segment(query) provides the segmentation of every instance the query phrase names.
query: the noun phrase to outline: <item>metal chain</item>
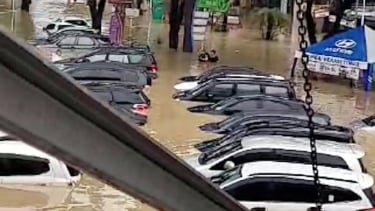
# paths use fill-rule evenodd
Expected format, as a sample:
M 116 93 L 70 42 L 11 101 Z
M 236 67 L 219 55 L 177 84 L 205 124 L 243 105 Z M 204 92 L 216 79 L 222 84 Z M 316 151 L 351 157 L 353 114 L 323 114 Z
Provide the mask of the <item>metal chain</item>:
M 297 19 L 299 23 L 298 30 L 300 41 L 299 45 L 301 53 L 302 53 L 301 57 L 301 61 L 303 66 L 303 70 L 302 74 L 304 79 L 304 83 L 303 88 L 306 94 L 305 99 L 305 109 L 308 116 L 308 125 L 310 134 L 309 136 L 310 138 L 311 156 L 313 173 L 314 177 L 314 181 L 316 192 L 316 207 L 318 211 L 322 211 L 322 200 L 321 187 L 319 177 L 317 157 L 316 142 L 314 135 L 314 123 L 313 121 L 314 111 L 312 107 L 313 99 L 311 94 L 312 86 L 309 80 L 309 75 L 310 73 L 308 69 L 308 63 L 309 59 L 306 53 L 306 49 L 308 45 L 308 43 L 305 38 L 307 33 L 307 29 L 304 24 L 305 16 L 305 11 L 303 7 L 306 6 L 306 0 L 295 0 L 298 7 L 297 14 Z

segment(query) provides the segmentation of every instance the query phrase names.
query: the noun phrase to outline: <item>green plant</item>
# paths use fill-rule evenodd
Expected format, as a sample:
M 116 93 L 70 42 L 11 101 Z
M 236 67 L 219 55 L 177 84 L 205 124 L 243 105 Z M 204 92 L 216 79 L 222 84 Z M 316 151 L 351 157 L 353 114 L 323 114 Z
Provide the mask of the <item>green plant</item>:
M 257 26 L 258 26 L 261 32 L 262 39 L 268 40 L 272 40 L 273 39 L 278 35 L 286 32 L 289 26 L 290 21 L 290 17 L 288 15 L 281 12 L 278 9 L 274 8 L 269 8 L 266 7 L 262 8 L 254 9 L 252 12 L 251 23 Z

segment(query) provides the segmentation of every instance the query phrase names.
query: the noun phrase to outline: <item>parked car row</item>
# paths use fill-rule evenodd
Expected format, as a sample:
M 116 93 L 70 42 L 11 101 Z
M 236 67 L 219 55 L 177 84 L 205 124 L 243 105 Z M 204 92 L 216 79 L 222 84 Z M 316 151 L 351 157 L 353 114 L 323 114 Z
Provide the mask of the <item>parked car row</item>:
M 174 86 L 176 91 L 173 98 L 179 101 L 194 101 L 207 103 L 186 109 L 193 113 L 229 116 L 224 120 L 199 126 L 202 131 L 219 134 L 223 136 L 210 140 L 205 140 L 195 145 L 198 152 L 185 158 L 187 163 L 237 200 L 251 210 L 284 211 L 294 211 L 309 210 L 315 206 L 316 197 L 312 165 L 310 141 L 310 131 L 307 117 L 303 101 L 297 99 L 293 83 L 280 76 L 267 74 L 250 67 L 230 66 L 217 66 L 197 76 L 188 76 L 180 78 L 180 82 Z M 361 160 L 365 154 L 361 146 L 355 143 L 352 130 L 345 127 L 331 124 L 331 119 L 329 115 L 317 112 L 313 118 L 316 143 L 319 174 L 322 193 L 323 210 L 367 211 L 375 210 L 375 199 L 371 188 L 374 183 L 373 178 L 369 175 Z
M 151 107 L 151 102 L 144 92 L 145 87 L 152 86 L 153 80 L 157 78 L 157 65 L 156 60 L 153 54 L 150 50 L 149 46 L 137 43 L 126 43 L 119 47 L 113 47 L 101 48 L 86 54 L 82 56 L 65 59 L 55 62 L 55 65 L 63 72 L 70 76 L 81 85 L 88 89 L 95 98 L 108 104 L 126 118 L 129 118 L 134 124 L 143 125 L 147 123 L 147 110 Z
M 69 28 L 65 28 L 49 35 L 47 39 L 40 39 L 33 44 L 40 48 L 52 48 L 65 55 L 64 49 L 74 52 L 85 50 L 86 53 L 77 55 L 72 57 L 58 60 L 54 62 L 57 68 L 72 78 L 78 83 L 84 87 L 97 99 L 109 105 L 126 118 L 130 119 L 134 124 L 143 125 L 147 123 L 147 111 L 151 105 L 150 100 L 143 91 L 148 87 L 153 85 L 153 80 L 157 78 L 158 65 L 153 53 L 147 44 L 135 42 L 126 42 L 119 46 L 114 46 L 110 45 L 108 37 L 94 33 L 91 29 L 76 27 Z M 69 43 L 64 42 L 69 39 Z

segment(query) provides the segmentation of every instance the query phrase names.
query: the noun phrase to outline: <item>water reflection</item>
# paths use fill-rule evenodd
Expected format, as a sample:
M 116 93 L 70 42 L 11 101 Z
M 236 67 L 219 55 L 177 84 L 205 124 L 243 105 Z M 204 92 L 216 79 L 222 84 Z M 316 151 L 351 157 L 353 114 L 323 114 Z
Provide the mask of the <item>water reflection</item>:
M 213 138 L 214 135 L 202 132 L 196 127 L 205 123 L 222 119 L 222 117 L 199 114 L 191 114 L 185 110 L 194 103 L 186 102 L 177 102 L 172 99 L 173 87 L 179 77 L 186 75 L 199 73 L 209 67 L 197 63 L 196 54 L 186 54 L 169 50 L 167 41 L 165 39 L 168 35 L 168 26 L 154 23 L 149 37 L 147 26 L 148 14 L 134 22 L 140 26 L 135 29 L 136 39 L 142 41 L 150 40 L 155 51 L 160 70 L 160 77 L 155 83 L 150 91 L 149 96 L 152 101 L 152 108 L 149 114 L 149 124 L 143 128 L 169 149 L 179 155 L 183 156 L 192 152 L 194 144 L 205 139 Z M 152 210 L 149 207 L 85 174 L 81 183 L 69 196 L 59 192 L 48 192 L 8 190 L 18 193 L 4 192 L 0 191 L 0 206 L 9 207 L 55 207 L 49 210 L 67 211 L 84 210 Z M 220 63 L 226 64 L 247 65 L 272 73 L 288 77 L 293 54 L 291 50 L 291 42 L 287 40 L 281 42 L 275 41 L 266 42 L 259 39 L 259 34 L 256 30 L 246 29 L 235 29 L 228 33 L 215 33 L 209 36 L 209 40 L 206 44 L 207 49 L 216 49 L 220 57 Z M 315 100 L 314 105 L 317 111 L 329 113 L 332 117 L 335 123 L 347 125 L 350 121 L 361 117 L 374 111 L 374 99 L 373 94 L 365 94 L 358 90 L 351 89 L 346 82 L 320 80 L 313 82 L 314 86 L 313 95 Z M 68 5 L 66 0 L 40 0 L 32 2 L 31 16 L 19 12 L 15 13 L 15 22 L 14 31 L 15 35 L 25 39 L 44 36 L 42 29 L 48 22 L 57 18 L 61 15 L 77 15 L 83 17 L 88 17 L 88 8 L 83 4 Z M 374 134 L 364 132 L 358 138 L 368 153 L 365 160 L 369 167 L 370 173 L 375 173 L 375 159 L 371 156 L 374 151 Z M 0 1 L 0 24 L 11 30 L 11 13 L 5 10 Z M 106 8 L 104 24 L 104 31 L 108 26 L 110 11 L 110 7 Z M 67 200 L 52 200 L 58 204 L 52 206 L 50 202 L 54 195 L 60 195 Z M 303 80 L 296 79 L 298 95 L 303 97 L 303 91 L 299 85 Z M 199 49 L 202 44 L 196 43 L 194 48 Z M 164 38 L 161 44 L 157 43 L 159 37 Z

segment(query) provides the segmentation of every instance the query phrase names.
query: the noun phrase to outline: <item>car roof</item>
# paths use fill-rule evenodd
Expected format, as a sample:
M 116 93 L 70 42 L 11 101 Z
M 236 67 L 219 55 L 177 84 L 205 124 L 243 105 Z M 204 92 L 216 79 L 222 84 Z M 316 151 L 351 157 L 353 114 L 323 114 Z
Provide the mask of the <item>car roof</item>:
M 17 140 L 7 140 L 5 141 L 0 141 L 0 154 L 16 154 L 18 155 L 33 156 L 48 159 L 55 159 L 54 157 L 46 153 L 27 144 L 21 141 Z
M 258 94 L 256 95 L 245 95 L 235 96 L 229 97 L 223 100 L 223 101 L 240 100 L 249 100 L 258 99 L 271 100 L 275 100 L 280 101 L 293 103 L 298 104 L 303 104 L 304 102 L 300 100 L 291 100 L 287 98 L 279 96 L 266 95 Z
M 310 144 L 310 140 L 307 138 L 280 136 L 249 136 L 243 138 L 241 142 L 243 149 L 267 148 L 272 149 L 280 149 L 300 151 L 311 151 Z M 361 146 L 357 144 L 341 143 L 325 140 L 316 140 L 317 152 L 319 153 L 335 155 L 341 156 L 339 155 L 354 157 L 358 159 L 364 157 L 365 153 Z
M 267 113 L 265 113 L 261 111 L 245 111 L 236 113 L 226 118 L 238 119 L 249 118 L 250 118 L 258 116 L 273 116 L 278 117 L 276 116 L 285 117 L 293 117 L 300 118 L 305 116 L 306 118 L 303 119 L 308 119 L 308 118 L 305 112 L 301 113 L 294 111 L 289 111 L 291 112 L 286 111 L 272 110 L 271 111 L 267 111 Z M 315 122 L 324 124 L 322 123 L 326 121 L 329 123 L 331 119 L 332 118 L 328 115 L 323 113 L 318 113 L 318 112 L 314 114 L 314 116 Z
M 236 181 L 236 180 L 226 184 L 234 183 L 240 180 L 244 180 L 250 176 L 275 177 L 279 177 L 300 178 L 304 178 L 309 180 L 313 180 L 313 175 L 312 166 L 304 164 L 296 163 L 279 162 L 267 161 L 258 161 L 256 162 L 246 163 L 240 166 L 241 172 L 242 177 Z M 320 180 L 333 180 L 347 182 L 359 183 L 362 188 L 367 188 L 372 186 L 374 182 L 373 178 L 367 174 L 363 174 L 348 170 L 336 168 L 327 167 L 323 166 L 318 166 Z
M 278 80 L 266 78 L 255 78 L 251 77 L 247 78 L 239 77 L 217 77 L 219 78 L 214 78 L 208 81 L 209 82 L 213 81 L 224 82 L 244 83 L 254 83 L 260 84 L 269 83 L 270 85 L 279 86 L 291 86 L 291 85 L 290 81 L 286 80 Z
M 109 62 L 102 61 L 98 62 L 93 62 L 73 63 L 68 63 L 66 68 L 64 70 L 90 70 L 137 70 L 142 70 L 146 68 L 144 67 L 138 66 L 134 66 L 126 64 L 119 62 Z

